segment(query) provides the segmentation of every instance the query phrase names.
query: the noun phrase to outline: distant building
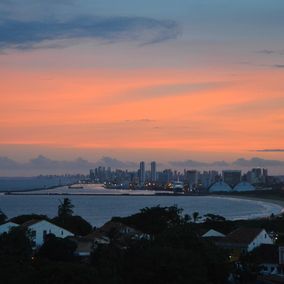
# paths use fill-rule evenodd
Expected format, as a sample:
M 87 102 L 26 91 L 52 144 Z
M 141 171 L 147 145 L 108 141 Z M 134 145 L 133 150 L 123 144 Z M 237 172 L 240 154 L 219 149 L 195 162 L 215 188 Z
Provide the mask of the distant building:
M 143 161 L 140 162 L 139 175 L 139 181 L 140 185 L 144 185 L 146 176 L 145 169 L 145 162 Z
M 223 171 L 223 181 L 228 184 L 232 187 L 236 186 L 237 184 L 241 182 L 241 175 L 242 175 L 241 171 L 237 170 L 227 170 Z
M 156 163 L 157 162 L 153 161 L 151 163 L 151 180 L 152 182 L 155 181 L 153 182 L 157 181 Z
M 257 168 L 253 168 L 252 170 L 248 172 L 248 181 L 253 184 L 257 184 L 266 183 L 268 178 L 268 170 L 266 169 Z
M 251 184 L 247 182 L 244 181 L 236 185 L 233 189 L 233 191 L 238 192 L 244 192 L 253 191 L 257 189 Z
M 223 181 L 219 181 L 215 183 L 210 187 L 209 188 L 209 192 L 213 193 L 216 192 L 232 192 L 232 188 L 226 183 Z
M 158 181 L 164 184 L 171 182 L 173 179 L 173 173 L 171 169 L 166 169 L 161 173 L 160 173 Z
M 218 171 L 205 171 L 203 172 L 198 174 L 198 180 L 200 184 L 200 186 L 206 189 L 208 188 L 213 184 L 218 181 L 219 174 Z
M 198 182 L 198 178 L 199 172 L 196 170 L 189 170 L 185 172 L 185 176 L 184 179 L 187 183 L 188 184 L 190 189 L 198 187 L 197 186 Z

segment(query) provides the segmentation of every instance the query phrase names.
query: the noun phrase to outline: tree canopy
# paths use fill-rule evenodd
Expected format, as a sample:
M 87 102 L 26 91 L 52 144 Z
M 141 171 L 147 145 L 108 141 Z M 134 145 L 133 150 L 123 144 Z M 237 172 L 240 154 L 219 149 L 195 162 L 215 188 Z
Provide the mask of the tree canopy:
M 148 207 L 141 209 L 139 213 L 124 218 L 118 217 L 112 218 L 112 221 L 120 222 L 133 227 L 143 232 L 153 235 L 159 234 L 165 230 L 174 226 L 187 223 L 190 220 L 188 216 L 182 214 L 183 209 L 176 207 L 178 206 L 163 207 L 159 206 L 155 206 L 150 208 Z
M 45 258 L 50 260 L 57 261 L 70 261 L 74 260 L 74 253 L 77 247 L 76 243 L 68 239 L 66 239 L 58 238 L 51 234 L 50 234 L 46 236 L 46 239 L 44 243 L 40 248 L 37 254 L 37 257 Z
M 69 198 L 64 198 L 62 203 L 61 199 L 60 201 L 60 205 L 58 207 L 58 217 L 65 218 L 63 217 L 68 217 L 73 215 L 73 210 L 74 206 Z

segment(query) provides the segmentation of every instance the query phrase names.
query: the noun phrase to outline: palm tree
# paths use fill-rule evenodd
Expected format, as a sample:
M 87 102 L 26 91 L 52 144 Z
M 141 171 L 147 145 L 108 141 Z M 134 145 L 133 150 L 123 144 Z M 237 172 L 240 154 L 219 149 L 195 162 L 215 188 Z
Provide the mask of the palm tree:
M 200 219 L 201 219 L 201 215 L 200 217 L 199 212 L 193 212 L 192 216 L 193 220 L 194 224 L 195 223 Z
M 73 212 L 74 205 L 72 204 L 70 199 L 68 198 L 64 198 L 62 203 L 61 199 L 60 201 L 60 205 L 58 207 L 58 217 L 63 217 L 63 218 L 65 217 L 72 216 Z

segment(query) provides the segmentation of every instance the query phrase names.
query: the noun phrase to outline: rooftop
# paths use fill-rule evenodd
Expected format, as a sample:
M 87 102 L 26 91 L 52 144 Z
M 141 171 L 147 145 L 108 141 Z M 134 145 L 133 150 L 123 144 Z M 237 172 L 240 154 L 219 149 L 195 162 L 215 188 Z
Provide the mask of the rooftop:
M 235 243 L 247 245 L 251 243 L 262 231 L 264 229 L 260 228 L 246 228 L 242 227 L 235 230 L 226 236 L 224 239 L 227 243 Z

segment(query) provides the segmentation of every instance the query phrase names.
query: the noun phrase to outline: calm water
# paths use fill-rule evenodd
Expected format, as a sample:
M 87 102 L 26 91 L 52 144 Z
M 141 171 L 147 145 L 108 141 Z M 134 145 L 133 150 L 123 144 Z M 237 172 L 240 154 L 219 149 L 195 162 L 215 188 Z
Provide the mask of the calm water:
M 75 176 L 38 176 L 36 177 L 0 177 L 0 192 L 9 191 L 20 191 L 34 189 L 42 189 L 50 187 L 58 186 L 64 184 L 68 184 L 76 182 L 79 178 Z
M 196 211 L 203 215 L 209 213 L 218 214 L 224 216 L 228 219 L 234 219 L 249 218 L 267 216 L 272 213 L 277 214 L 283 209 L 280 206 L 264 202 L 243 200 L 239 199 L 216 197 L 199 197 L 177 196 L 86 196 L 69 196 L 67 197 L 70 198 L 75 206 L 75 213 L 83 217 L 95 226 L 100 226 L 114 216 L 126 216 L 138 212 L 141 208 L 158 205 L 165 206 L 177 205 L 184 209 L 184 213 L 191 214 Z M 9 217 L 32 213 L 45 214 L 51 217 L 55 216 L 57 212 L 57 207 L 59 203 L 59 199 L 63 199 L 65 196 L 55 196 L 39 195 L 33 196 L 23 195 L 0 195 L 0 209 Z

